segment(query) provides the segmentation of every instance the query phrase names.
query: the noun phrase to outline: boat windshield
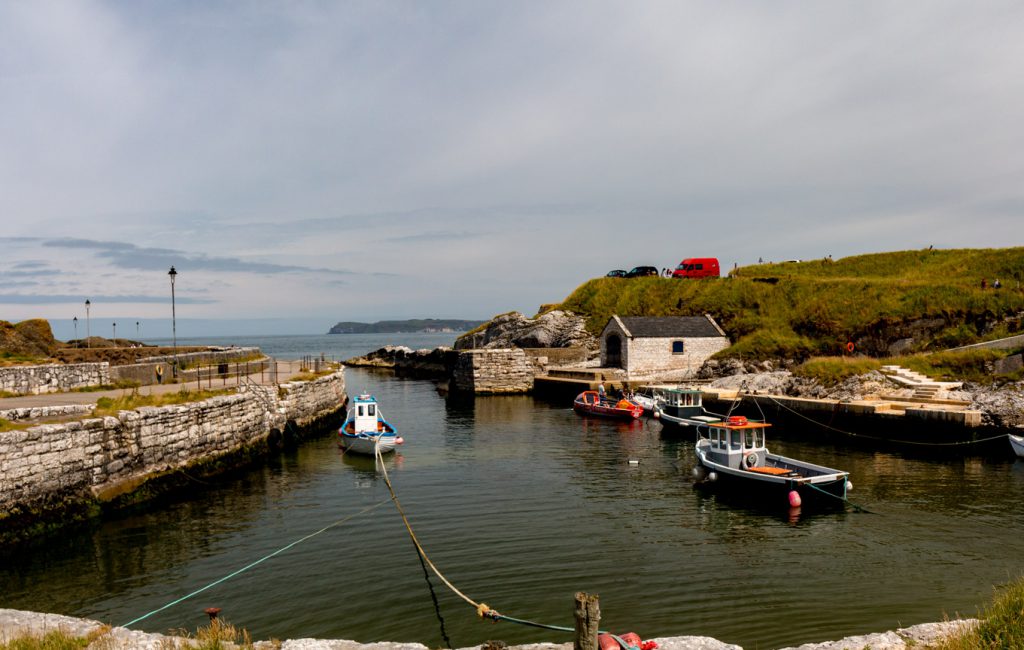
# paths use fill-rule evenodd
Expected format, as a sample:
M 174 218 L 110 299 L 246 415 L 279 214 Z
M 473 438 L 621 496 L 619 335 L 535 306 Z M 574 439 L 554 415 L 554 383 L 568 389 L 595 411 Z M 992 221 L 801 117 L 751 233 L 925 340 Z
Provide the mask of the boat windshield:
M 737 430 L 731 430 L 731 449 L 736 450 L 741 449 L 741 441 L 742 433 Z
M 368 413 L 366 413 L 370 416 L 375 416 L 376 414 L 375 404 L 369 404 L 368 407 Z
M 764 443 L 763 433 L 763 429 L 759 428 L 753 428 L 748 430 L 747 430 L 745 438 L 745 447 L 748 449 L 754 449 L 763 447 Z

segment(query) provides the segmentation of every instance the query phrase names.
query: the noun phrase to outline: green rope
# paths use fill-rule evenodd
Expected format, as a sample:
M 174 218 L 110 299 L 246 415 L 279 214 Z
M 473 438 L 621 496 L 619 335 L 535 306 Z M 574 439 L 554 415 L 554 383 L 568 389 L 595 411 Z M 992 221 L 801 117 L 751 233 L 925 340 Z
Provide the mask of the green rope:
M 843 501 L 858 510 L 868 514 L 876 514 L 854 503 L 844 496 L 841 497 L 831 493 L 811 483 L 804 483 L 801 485 L 805 485 L 826 495 Z
M 184 601 L 230 579 L 287 550 L 301 543 L 334 527 L 346 522 L 359 515 L 364 514 L 386 504 L 390 500 L 384 500 L 326 526 L 287 545 L 205 586 L 134 619 L 120 627 L 126 628 Z

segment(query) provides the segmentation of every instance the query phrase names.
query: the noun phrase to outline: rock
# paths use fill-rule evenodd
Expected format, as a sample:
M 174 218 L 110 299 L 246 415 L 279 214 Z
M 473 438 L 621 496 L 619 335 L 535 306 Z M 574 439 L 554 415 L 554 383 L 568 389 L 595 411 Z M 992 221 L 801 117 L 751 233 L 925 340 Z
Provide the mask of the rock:
M 494 317 L 483 329 L 464 335 L 456 340 L 455 349 L 460 350 L 486 348 L 552 348 L 583 347 L 596 352 L 600 348 L 597 339 L 586 330 L 584 318 L 571 312 L 560 310 L 555 310 L 543 314 L 534 319 L 530 319 L 518 312 L 513 312 Z

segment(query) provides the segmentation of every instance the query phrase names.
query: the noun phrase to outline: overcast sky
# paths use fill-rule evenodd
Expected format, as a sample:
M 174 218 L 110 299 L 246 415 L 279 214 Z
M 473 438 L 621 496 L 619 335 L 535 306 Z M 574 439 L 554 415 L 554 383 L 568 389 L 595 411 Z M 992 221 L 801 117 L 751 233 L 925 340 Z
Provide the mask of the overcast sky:
M 84 299 L 92 300 L 92 317 L 132 319 L 170 316 L 169 266 L 177 267 L 177 318 L 295 318 L 317 333 L 335 321 L 430 317 L 483 319 L 513 309 L 533 314 L 542 303 L 560 301 L 587 278 L 643 264 L 665 268 L 689 256 L 717 256 L 724 265 L 927 247 L 996 247 L 1022 245 L 1024 220 L 1024 3 L 1010 2 L 558 1 L 370 2 L 0 2 L 0 320 L 84 318 Z

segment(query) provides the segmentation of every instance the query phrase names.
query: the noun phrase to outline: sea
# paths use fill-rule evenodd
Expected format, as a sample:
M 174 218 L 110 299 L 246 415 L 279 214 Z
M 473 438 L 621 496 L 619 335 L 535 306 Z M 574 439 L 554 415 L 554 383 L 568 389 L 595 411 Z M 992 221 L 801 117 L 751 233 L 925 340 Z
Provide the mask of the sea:
M 375 394 L 385 417 L 397 426 L 406 442 L 380 465 L 373 459 L 342 453 L 333 422 L 297 446 L 240 471 L 196 481 L 183 493 L 105 517 L 0 556 L 0 607 L 62 613 L 155 632 L 195 629 L 206 622 L 205 607 L 219 607 L 223 618 L 259 639 L 319 638 L 422 643 L 432 648 L 462 648 L 493 640 L 518 643 L 571 641 L 575 592 L 599 595 L 603 630 L 652 637 L 706 635 L 747 648 L 777 648 L 977 614 L 995 588 L 1021 576 L 1024 564 L 1024 464 L 1012 456 L 940 458 L 870 449 L 817 438 L 813 422 L 796 429 L 772 427 L 767 441 L 771 451 L 850 471 L 856 508 L 792 509 L 786 503 L 755 505 L 693 487 L 694 440 L 648 419 L 625 423 L 581 417 L 566 400 L 527 395 L 470 397 L 442 394 L 431 381 L 396 377 L 387 371 L 347 368 L 347 389 Z M 314 356 L 343 360 L 391 344 L 417 349 L 451 344 L 454 334 L 344 335 L 178 339 L 178 344 L 254 345 L 283 360 Z M 468 599 L 529 624 L 480 620 L 474 608 L 422 565 L 398 509 L 399 504 L 430 562 Z

